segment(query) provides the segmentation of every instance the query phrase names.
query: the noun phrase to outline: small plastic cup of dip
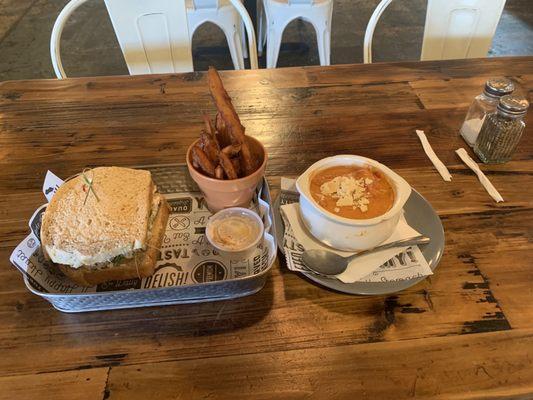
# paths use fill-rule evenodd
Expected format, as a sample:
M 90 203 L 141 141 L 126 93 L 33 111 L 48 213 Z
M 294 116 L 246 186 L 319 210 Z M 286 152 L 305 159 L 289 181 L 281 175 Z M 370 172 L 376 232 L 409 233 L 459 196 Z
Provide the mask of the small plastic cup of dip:
M 221 210 L 210 217 L 206 227 L 206 236 L 209 242 L 223 255 L 227 256 L 232 259 L 244 259 L 250 256 L 256 248 L 259 242 L 263 239 L 264 231 L 264 227 L 262 219 L 253 211 L 246 208 L 236 207 Z

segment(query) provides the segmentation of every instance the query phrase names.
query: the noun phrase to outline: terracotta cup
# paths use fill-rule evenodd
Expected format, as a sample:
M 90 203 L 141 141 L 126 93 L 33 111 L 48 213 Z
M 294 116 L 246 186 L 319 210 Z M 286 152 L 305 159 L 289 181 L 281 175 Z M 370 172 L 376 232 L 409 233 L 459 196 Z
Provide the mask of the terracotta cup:
M 254 138 L 247 136 L 247 142 L 250 147 L 252 154 L 256 155 L 261 161 L 259 168 L 252 174 L 242 178 L 230 180 L 220 180 L 206 176 L 192 165 L 192 160 L 191 149 L 199 140 L 195 141 L 189 148 L 187 152 L 186 160 L 189 172 L 193 180 L 197 183 L 205 198 L 208 207 L 212 212 L 231 207 L 248 207 L 253 197 L 258 184 L 262 181 L 264 174 L 268 157 L 265 148 L 259 141 Z

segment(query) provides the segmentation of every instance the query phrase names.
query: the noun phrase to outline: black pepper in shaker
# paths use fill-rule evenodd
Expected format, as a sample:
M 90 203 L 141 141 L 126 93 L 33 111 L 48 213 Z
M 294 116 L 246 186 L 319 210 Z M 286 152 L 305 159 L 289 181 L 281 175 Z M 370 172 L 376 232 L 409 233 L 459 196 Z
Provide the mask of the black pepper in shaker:
M 524 98 L 514 95 L 506 95 L 501 98 L 498 104 L 496 112 L 489 114 L 485 119 L 474 147 L 474 151 L 483 163 L 503 163 L 508 161 L 511 157 L 522 135 L 526 125 L 523 120 L 529 106 L 529 102 Z

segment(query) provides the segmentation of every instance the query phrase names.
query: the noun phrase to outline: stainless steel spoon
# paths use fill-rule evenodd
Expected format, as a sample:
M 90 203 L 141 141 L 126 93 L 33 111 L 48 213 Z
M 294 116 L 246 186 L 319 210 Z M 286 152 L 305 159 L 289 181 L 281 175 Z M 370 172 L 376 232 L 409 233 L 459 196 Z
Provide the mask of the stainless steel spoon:
M 397 247 L 403 247 L 415 245 L 426 244 L 430 242 L 430 238 L 422 236 L 418 236 L 381 245 L 371 249 L 363 251 L 348 257 L 344 257 L 332 252 L 325 250 L 308 250 L 303 252 L 302 260 L 307 267 L 312 272 L 322 276 L 331 277 L 344 272 L 351 261 L 363 255 L 386 249 Z

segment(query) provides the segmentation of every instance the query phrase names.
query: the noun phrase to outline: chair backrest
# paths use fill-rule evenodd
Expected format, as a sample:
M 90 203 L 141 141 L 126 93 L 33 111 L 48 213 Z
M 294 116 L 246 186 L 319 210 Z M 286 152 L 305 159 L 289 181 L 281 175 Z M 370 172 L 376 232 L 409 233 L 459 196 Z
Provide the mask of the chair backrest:
M 507 0 L 430 0 L 428 4 L 421 56 L 421 60 L 467 58 L 486 57 L 491 45 L 493 37 L 505 4 Z
M 193 71 L 193 64 L 185 0 L 104 0 L 130 74 L 145 74 L 183 72 Z M 61 61 L 60 48 L 61 35 L 66 21 L 78 7 L 89 0 L 71 0 L 60 13 L 54 25 L 52 32 L 50 47 L 52 62 L 56 76 L 61 79 L 66 77 Z M 255 34 L 251 20 L 245 8 L 239 0 L 230 0 L 233 5 L 239 12 L 247 30 L 251 69 L 257 69 L 257 55 Z M 202 6 L 215 3 L 218 8 L 218 0 L 194 0 Z
M 218 9 L 219 5 L 219 1 L 217 0 L 193 0 L 193 5 L 195 9 Z
M 185 72 L 193 70 L 193 64 L 191 46 L 189 36 L 185 0 L 104 0 L 130 74 L 149 74 L 175 72 Z
M 311 5 L 316 1 L 314 0 L 288 0 L 288 4 L 290 5 L 295 4 L 306 4 Z
M 486 57 L 489 49 L 506 0 L 428 0 L 426 19 L 422 49 L 420 60 Z M 364 63 L 372 63 L 372 40 L 374 31 L 380 17 L 393 0 L 382 0 L 374 11 L 366 28 L 364 43 Z

